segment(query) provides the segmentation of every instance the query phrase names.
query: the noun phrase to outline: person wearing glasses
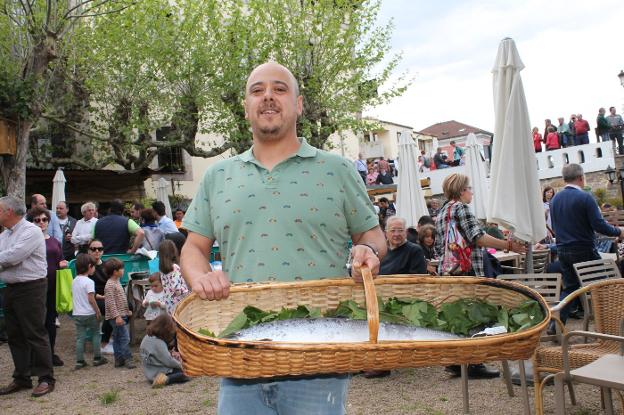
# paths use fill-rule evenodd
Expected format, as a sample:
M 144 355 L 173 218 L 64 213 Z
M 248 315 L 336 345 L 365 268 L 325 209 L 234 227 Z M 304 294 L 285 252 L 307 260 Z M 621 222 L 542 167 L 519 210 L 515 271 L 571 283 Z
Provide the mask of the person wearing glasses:
M 407 228 L 405 219 L 397 216 L 393 216 L 387 219 L 385 234 L 388 246 L 388 250 L 380 265 L 380 275 L 401 274 L 427 274 L 427 265 L 422 248 L 417 244 L 407 241 Z
M 87 250 L 89 243 L 93 237 L 93 231 L 95 224 L 98 220 L 95 216 L 96 214 L 96 205 L 92 202 L 87 202 L 81 206 L 81 212 L 84 217 L 77 222 L 72 232 L 71 242 L 73 243 L 78 253 L 87 253 Z
M 108 277 L 103 266 L 102 256 L 104 252 L 104 247 L 101 241 L 94 239 L 88 244 L 88 253 L 95 261 L 95 272 L 88 277 L 94 281 L 95 289 L 95 296 L 96 302 L 103 316 L 105 312 L 104 290 Z M 102 325 L 101 347 L 102 353 L 109 354 L 113 354 L 112 344 L 110 340 L 112 332 L 112 327 L 104 322 Z
M 49 210 L 39 207 L 35 207 L 30 210 L 29 214 L 34 224 L 40 228 L 44 236 L 46 248 L 47 272 L 47 278 L 48 286 L 47 293 L 45 326 L 48 334 L 52 357 L 52 362 L 54 366 L 63 366 L 64 363 L 60 357 L 54 353 L 57 327 L 55 323 L 57 315 L 56 310 L 56 270 L 67 267 L 67 262 L 64 258 L 61 243 L 56 239 L 50 236 L 48 233 L 51 215 Z

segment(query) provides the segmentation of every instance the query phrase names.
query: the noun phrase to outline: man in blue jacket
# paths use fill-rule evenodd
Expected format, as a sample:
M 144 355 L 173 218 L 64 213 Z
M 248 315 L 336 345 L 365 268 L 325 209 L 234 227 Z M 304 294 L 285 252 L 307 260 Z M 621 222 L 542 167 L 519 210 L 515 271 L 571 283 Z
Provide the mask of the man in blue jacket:
M 582 167 L 577 164 L 569 164 L 562 169 L 562 176 L 566 185 L 563 190 L 557 193 L 551 202 L 550 209 L 557 246 L 557 254 L 562 267 L 563 289 L 561 294 L 563 298 L 580 287 L 580 282 L 572 266 L 576 263 L 601 259 L 595 244 L 595 232 L 608 236 L 624 237 L 624 229 L 612 226 L 605 221 L 595 200 L 590 193 L 584 191 L 585 179 Z M 561 320 L 565 323 L 570 311 L 569 306 L 561 310 Z

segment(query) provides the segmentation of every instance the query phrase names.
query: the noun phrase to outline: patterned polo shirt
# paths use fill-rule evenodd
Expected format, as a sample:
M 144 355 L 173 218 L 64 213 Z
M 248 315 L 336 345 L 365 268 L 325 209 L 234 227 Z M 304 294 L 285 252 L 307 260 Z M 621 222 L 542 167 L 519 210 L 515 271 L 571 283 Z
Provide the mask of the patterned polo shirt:
M 183 224 L 188 230 L 218 241 L 224 269 L 232 282 L 244 282 L 274 280 L 285 281 L 312 279 L 347 275 L 345 266 L 348 255 L 348 242 L 353 234 L 364 232 L 378 226 L 378 220 L 363 183 L 352 163 L 339 156 L 312 147 L 303 139 L 297 153 L 277 165 L 270 171 L 265 168 L 254 158 L 252 148 L 241 154 L 215 164 L 206 171 L 198 192 L 187 211 Z

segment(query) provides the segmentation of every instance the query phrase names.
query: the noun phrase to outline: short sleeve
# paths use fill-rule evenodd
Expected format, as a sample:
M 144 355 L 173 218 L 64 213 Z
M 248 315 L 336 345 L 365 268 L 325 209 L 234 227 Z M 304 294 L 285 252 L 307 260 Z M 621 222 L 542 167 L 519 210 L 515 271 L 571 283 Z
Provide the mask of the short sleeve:
M 132 219 L 128 219 L 128 232 L 132 235 L 134 235 L 137 231 L 139 229 L 139 225 L 133 220 Z
M 340 167 L 344 170 L 342 175 L 343 179 L 342 183 L 344 192 L 344 213 L 347 223 L 349 232 L 351 235 L 365 232 L 379 225 L 379 220 L 367 193 L 362 179 L 352 165 L 345 160 Z
M 93 280 L 89 279 L 88 278 L 87 286 L 86 284 L 87 293 L 95 293 L 95 285 Z
M 212 240 L 216 239 L 214 235 L 214 226 L 212 221 L 211 206 L 208 189 L 210 185 L 210 171 L 207 171 L 203 178 L 198 191 L 191 203 L 184 217 L 182 225 L 185 228 L 189 231 L 197 233 Z

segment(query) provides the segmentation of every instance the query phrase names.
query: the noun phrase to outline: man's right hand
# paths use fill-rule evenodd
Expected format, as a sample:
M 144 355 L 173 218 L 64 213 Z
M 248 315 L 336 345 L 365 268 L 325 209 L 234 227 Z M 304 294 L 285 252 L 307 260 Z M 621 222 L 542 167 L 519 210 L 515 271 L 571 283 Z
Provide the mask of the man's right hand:
M 196 275 L 193 279 L 190 285 L 191 290 L 199 295 L 200 299 L 215 300 L 219 300 L 227 298 L 229 295 L 230 283 L 229 278 L 226 273 L 220 270 L 218 270 L 202 274 Z

